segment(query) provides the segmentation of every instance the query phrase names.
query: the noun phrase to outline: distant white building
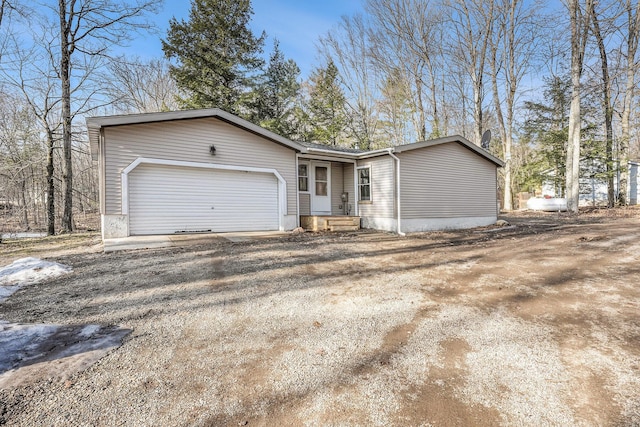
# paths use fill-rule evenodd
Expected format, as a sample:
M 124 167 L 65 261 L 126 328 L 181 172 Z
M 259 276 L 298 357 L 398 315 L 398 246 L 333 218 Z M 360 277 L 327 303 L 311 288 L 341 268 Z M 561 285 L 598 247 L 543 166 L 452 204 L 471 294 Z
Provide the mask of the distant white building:
M 607 205 L 608 201 L 608 192 L 606 176 L 604 174 L 605 170 L 605 166 L 601 161 L 590 159 L 581 159 L 581 177 L 579 183 L 580 190 L 579 203 L 580 206 L 598 206 Z M 638 204 L 638 197 L 639 193 L 638 184 L 640 162 L 634 161 L 628 162 L 629 178 L 627 196 L 628 202 L 631 206 Z M 560 197 L 561 193 L 554 183 L 552 178 L 555 174 L 555 171 L 547 171 L 546 174 L 550 178 L 542 182 L 542 197 Z M 620 176 L 621 175 L 617 174 L 614 179 L 614 190 L 617 194 Z

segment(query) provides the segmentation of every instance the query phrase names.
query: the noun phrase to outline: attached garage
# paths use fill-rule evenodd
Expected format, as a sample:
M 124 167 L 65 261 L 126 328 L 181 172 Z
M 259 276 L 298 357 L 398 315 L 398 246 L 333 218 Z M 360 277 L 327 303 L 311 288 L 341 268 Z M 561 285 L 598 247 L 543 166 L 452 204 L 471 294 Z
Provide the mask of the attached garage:
M 222 232 L 245 231 L 279 230 L 278 179 L 273 173 L 254 172 L 213 168 L 205 166 L 197 167 L 173 166 L 144 163 L 139 165 L 128 174 L 129 220 L 130 235 L 169 234 L 184 232 Z
M 177 233 L 259 231 L 291 230 L 298 224 L 297 199 L 297 155 L 305 147 L 219 109 L 207 109 L 87 118 L 87 124 L 93 157 L 98 160 L 102 239 L 120 238 L 135 235 L 164 235 Z

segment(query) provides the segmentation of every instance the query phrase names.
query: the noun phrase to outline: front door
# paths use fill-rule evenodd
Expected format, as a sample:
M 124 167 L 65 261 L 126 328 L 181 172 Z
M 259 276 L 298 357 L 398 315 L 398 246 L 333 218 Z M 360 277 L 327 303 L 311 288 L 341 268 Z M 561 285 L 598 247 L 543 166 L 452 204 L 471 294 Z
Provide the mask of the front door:
M 330 192 L 331 186 L 331 164 L 324 162 L 311 162 L 311 215 L 331 215 L 331 196 Z

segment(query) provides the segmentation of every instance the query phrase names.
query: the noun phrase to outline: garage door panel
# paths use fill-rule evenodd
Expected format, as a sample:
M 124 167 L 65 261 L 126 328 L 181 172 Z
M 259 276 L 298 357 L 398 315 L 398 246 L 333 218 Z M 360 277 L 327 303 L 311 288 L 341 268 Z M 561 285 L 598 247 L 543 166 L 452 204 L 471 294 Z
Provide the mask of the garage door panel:
M 168 234 L 178 232 L 210 231 L 214 232 L 278 230 L 278 182 L 274 174 L 214 169 L 141 164 L 129 174 L 129 217 L 131 234 Z

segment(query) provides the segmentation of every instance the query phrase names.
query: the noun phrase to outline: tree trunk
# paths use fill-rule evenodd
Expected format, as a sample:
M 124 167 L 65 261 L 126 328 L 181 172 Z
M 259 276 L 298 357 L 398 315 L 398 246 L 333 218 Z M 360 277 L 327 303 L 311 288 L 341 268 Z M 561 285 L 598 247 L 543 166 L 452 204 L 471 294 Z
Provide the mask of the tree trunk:
M 5 6 L 7 6 L 7 0 L 1 0 L 0 3 L 0 28 L 2 27 L 2 23 L 3 19 Z
M 501 140 L 503 147 L 503 152 L 505 164 L 503 171 L 504 182 L 503 195 L 503 209 L 509 211 L 513 210 L 511 192 L 511 158 L 510 147 L 507 146 L 507 134 L 504 121 L 504 117 L 502 111 L 502 105 L 500 99 L 498 83 L 498 70 L 497 57 L 498 47 L 496 42 L 492 39 L 491 48 L 491 56 L 490 60 L 491 78 L 494 106 Z
M 516 27 L 519 21 L 516 15 L 516 10 L 518 6 L 518 1 L 510 0 L 508 9 L 507 42 L 506 52 L 507 60 L 507 81 L 508 85 L 506 99 L 506 118 L 504 148 L 505 156 L 505 188 L 510 191 L 505 191 L 505 209 L 509 208 L 513 208 L 513 204 L 511 188 L 512 182 L 512 167 L 513 163 L 512 158 L 514 113 L 517 88 L 519 81 L 519 70 L 522 70 L 523 64 L 522 58 L 517 57 L 518 46 L 516 42 Z
M 590 11 L 592 22 L 594 35 L 596 38 L 599 50 L 601 62 L 601 68 L 603 85 L 602 90 L 602 104 L 604 112 L 605 138 L 605 159 L 607 183 L 608 207 L 613 207 L 615 203 L 614 176 L 613 141 L 613 132 L 612 127 L 613 109 L 611 105 L 611 84 L 608 69 L 608 63 L 606 49 L 599 25 L 594 3 L 592 1 Z
M 624 98 L 624 105 L 621 117 L 621 127 L 622 133 L 619 148 L 618 156 L 620 172 L 620 178 L 618 192 L 618 198 L 619 204 L 624 206 L 628 204 L 627 196 L 629 176 L 628 168 L 630 135 L 630 119 L 635 89 L 635 58 L 638 45 L 638 33 L 640 29 L 640 22 L 639 18 L 640 6 L 640 2 L 636 3 L 635 16 L 632 8 L 630 0 L 627 0 L 626 5 L 628 16 L 628 33 L 627 46 L 626 83 Z
M 54 149 L 54 138 L 53 131 L 49 129 L 47 133 L 47 164 L 46 169 L 47 191 L 47 235 L 55 235 L 55 196 L 54 173 L 54 159 L 53 155 Z
M 418 73 L 415 73 L 415 87 L 417 99 L 418 118 L 418 122 L 415 128 L 417 135 L 419 141 L 423 141 L 427 139 L 426 128 L 426 118 L 425 114 L 423 101 L 422 96 L 423 96 L 422 91 L 423 86 L 422 81 Z
M 566 194 L 568 211 L 578 214 L 579 204 L 579 168 L 581 141 L 581 114 L 580 107 L 581 77 L 583 62 L 584 47 L 586 42 L 586 26 L 582 19 L 582 15 L 580 12 L 579 0 L 569 0 L 569 8 L 571 28 L 571 71 L 572 91 L 569 118 L 566 170 Z M 586 1 L 590 5 L 590 0 Z
M 63 147 L 64 169 L 63 179 L 64 183 L 64 207 L 62 221 L 62 228 L 64 232 L 69 232 L 73 231 L 73 181 L 72 158 L 71 124 L 70 75 L 70 59 L 72 47 L 69 41 L 70 32 L 69 25 L 67 21 L 66 0 L 59 0 L 60 35 L 61 39 L 60 78 L 61 78 L 62 94 L 61 98 L 62 108 Z
M 483 131 L 483 127 L 482 96 L 483 85 L 482 78 L 482 73 L 474 79 L 473 86 L 474 117 L 474 143 L 479 146 L 481 142 L 481 138 Z
M 571 47 L 572 53 L 571 70 L 572 90 L 569 119 L 567 154 L 566 167 L 566 190 L 567 206 L 569 211 L 577 213 L 579 200 L 579 169 L 580 147 L 581 134 L 580 121 L 581 117 L 580 108 L 580 65 L 578 59 L 578 46 L 577 27 L 578 25 L 575 11 L 571 11 Z M 570 7 L 576 8 L 577 0 L 570 1 Z
M 21 183 L 21 203 L 23 211 L 23 217 L 24 227 L 25 231 L 29 231 L 31 229 L 29 221 L 29 213 L 27 199 L 26 194 L 27 190 L 26 185 L 26 179 L 23 172 Z

